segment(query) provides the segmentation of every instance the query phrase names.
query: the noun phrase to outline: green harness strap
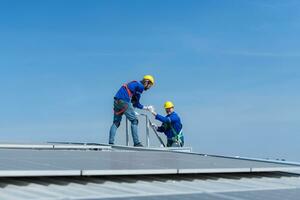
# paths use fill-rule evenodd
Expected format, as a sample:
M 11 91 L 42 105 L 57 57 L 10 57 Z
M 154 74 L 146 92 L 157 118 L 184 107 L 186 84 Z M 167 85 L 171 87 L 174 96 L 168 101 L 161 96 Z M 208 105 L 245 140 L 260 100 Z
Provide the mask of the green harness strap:
M 181 128 L 181 131 L 178 133 L 177 133 L 174 127 L 173 127 L 171 122 L 166 122 L 168 123 L 163 123 L 163 125 L 166 130 L 170 128 L 172 131 L 174 135 L 174 137 L 172 137 L 172 141 L 175 142 L 177 142 L 181 145 L 183 143 L 181 139 L 182 135 L 183 137 L 183 132 Z
M 175 129 L 172 125 L 171 123 L 170 126 L 175 136 L 171 139 L 175 142 L 178 142 L 181 146 L 182 142 L 181 137 L 183 136 L 183 132 L 181 128 L 181 130 L 178 134 Z

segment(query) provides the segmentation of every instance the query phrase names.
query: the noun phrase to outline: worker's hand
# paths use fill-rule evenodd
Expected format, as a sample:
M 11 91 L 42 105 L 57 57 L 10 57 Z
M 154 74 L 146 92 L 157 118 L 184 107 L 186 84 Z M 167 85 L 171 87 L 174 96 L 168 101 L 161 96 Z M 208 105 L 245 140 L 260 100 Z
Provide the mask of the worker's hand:
M 149 106 L 149 109 L 148 110 L 152 113 L 154 113 L 155 112 L 155 108 L 153 106 Z
M 149 107 L 151 106 L 145 106 L 144 105 L 143 110 L 145 110 L 149 111 Z
M 144 106 L 143 109 L 149 111 L 150 112 L 155 116 L 158 114 L 156 113 L 154 107 L 150 105 L 148 106 Z
M 147 105 L 149 106 L 144 106 L 143 109 L 148 111 L 152 112 L 154 109 L 152 105 Z
M 137 116 L 141 115 L 139 113 L 135 111 L 136 112 L 134 112 L 136 116 Z
M 156 130 L 158 130 L 158 126 L 156 124 L 152 123 L 150 125 Z

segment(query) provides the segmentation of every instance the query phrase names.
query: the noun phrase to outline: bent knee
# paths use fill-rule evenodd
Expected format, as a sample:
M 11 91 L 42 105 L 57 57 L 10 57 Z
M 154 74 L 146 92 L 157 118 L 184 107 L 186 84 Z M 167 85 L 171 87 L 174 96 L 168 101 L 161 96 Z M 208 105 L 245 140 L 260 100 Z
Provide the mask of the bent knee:
M 130 122 L 134 125 L 138 125 L 138 119 L 135 119 Z
M 117 128 L 120 126 L 120 122 L 119 121 L 115 121 L 114 123 Z

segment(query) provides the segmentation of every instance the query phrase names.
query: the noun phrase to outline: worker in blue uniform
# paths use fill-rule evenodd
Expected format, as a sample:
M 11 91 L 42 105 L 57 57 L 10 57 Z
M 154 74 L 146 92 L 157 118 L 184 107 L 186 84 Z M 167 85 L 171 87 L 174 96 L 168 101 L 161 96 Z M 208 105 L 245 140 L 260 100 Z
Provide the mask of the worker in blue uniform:
M 166 135 L 167 139 L 167 147 L 183 147 L 184 145 L 184 138 L 182 130 L 182 125 L 181 120 L 177 113 L 174 110 L 174 105 L 171 101 L 167 101 L 164 105 L 167 114 L 165 117 L 156 113 L 153 107 L 149 108 L 149 111 L 154 115 L 156 120 L 162 122 L 162 125 L 158 127 L 158 126 L 154 124 L 150 124 L 159 132 L 163 132 Z
M 145 110 L 149 110 L 153 106 L 143 106 L 140 102 L 141 94 L 145 91 L 151 88 L 154 84 L 154 78 L 150 75 L 145 75 L 141 81 L 132 81 L 128 83 L 123 85 L 118 91 L 114 97 L 114 109 L 113 107 L 114 112 L 113 123 L 110 129 L 109 138 L 109 144 L 113 145 L 116 132 L 121 122 L 123 114 L 128 118 L 131 123 L 131 130 L 133 141 L 134 146 L 139 147 L 143 146 L 139 140 L 138 133 L 138 119 L 134 110 L 136 108 Z

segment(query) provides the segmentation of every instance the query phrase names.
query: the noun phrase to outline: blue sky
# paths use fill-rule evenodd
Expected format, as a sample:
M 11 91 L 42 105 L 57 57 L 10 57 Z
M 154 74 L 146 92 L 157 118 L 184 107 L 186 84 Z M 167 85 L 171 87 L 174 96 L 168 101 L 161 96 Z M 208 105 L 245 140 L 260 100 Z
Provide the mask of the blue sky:
M 162 104 L 167 100 L 172 100 L 183 121 L 187 146 L 192 146 L 196 152 L 247 156 L 265 158 L 283 158 L 294 161 L 300 161 L 299 153 L 300 129 L 300 39 L 300 1 L 212 0 L 191 1 L 167 0 L 136 1 L 132 0 L 106 1 L 49 1 L 4 1 L 0 1 L 0 89 L 1 93 L 0 142 L 34 142 L 57 141 L 107 142 L 108 130 L 112 121 L 112 99 L 115 93 L 125 81 L 138 80 L 145 74 L 153 74 L 156 78 L 157 83 L 154 88 L 144 94 L 141 101 L 145 104 L 152 104 L 163 114 Z M 124 125 L 118 133 L 117 141 L 122 144 L 124 136 Z M 142 121 L 139 134 L 144 135 Z

